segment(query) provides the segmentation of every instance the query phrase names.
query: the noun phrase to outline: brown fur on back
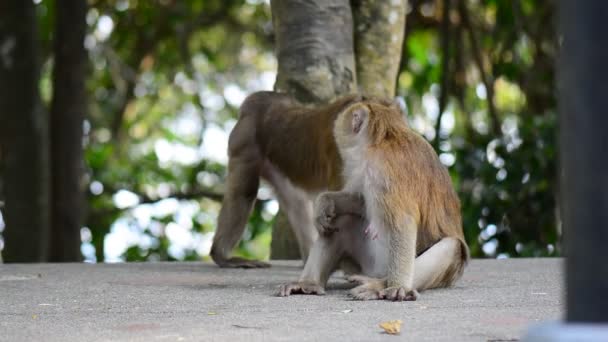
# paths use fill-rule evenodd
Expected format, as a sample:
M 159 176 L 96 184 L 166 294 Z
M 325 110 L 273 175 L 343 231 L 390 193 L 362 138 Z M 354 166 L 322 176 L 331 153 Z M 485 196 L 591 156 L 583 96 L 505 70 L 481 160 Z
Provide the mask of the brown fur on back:
M 361 99 L 360 95 L 351 95 L 343 97 L 327 105 L 315 108 L 310 108 L 300 105 L 284 94 L 269 92 L 260 92 L 250 95 L 240 108 L 247 108 L 248 112 L 241 112 L 241 121 L 244 116 L 255 116 L 255 139 L 260 149 L 260 153 L 282 171 L 285 175 L 289 175 L 292 182 L 305 189 L 320 191 L 328 189 L 340 189 L 342 185 L 342 179 L 341 174 L 342 164 L 333 135 L 333 125 L 336 118 L 341 111 L 350 104 Z
M 404 221 L 403 214 L 412 215 L 417 223 L 417 255 L 421 254 L 442 238 L 451 237 L 458 239 L 461 243 L 460 255 L 454 259 L 462 261 L 453 265 L 440 282 L 442 286 L 447 286 L 460 276 L 469 255 L 463 232 L 459 198 L 453 188 L 450 176 L 431 146 L 426 140 L 407 125 L 400 112 L 388 107 L 372 103 L 367 105 L 370 110 L 368 126 L 369 151 L 371 158 L 378 158 L 386 178 L 385 200 L 391 204 L 386 206 L 396 208 L 392 213 L 387 213 L 387 219 L 396 223 Z

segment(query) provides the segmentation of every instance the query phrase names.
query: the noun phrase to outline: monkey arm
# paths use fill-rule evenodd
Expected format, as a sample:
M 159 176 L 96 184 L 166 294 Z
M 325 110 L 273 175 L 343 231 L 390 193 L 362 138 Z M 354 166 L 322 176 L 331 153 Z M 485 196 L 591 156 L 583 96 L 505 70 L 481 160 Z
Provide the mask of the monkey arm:
M 353 215 L 361 217 L 365 217 L 365 201 L 362 193 L 357 192 L 337 191 L 325 192 L 319 195 L 315 204 L 315 213 L 330 212 L 336 216 L 345 215 Z
M 338 192 L 325 192 L 318 196 L 315 202 L 314 213 L 314 218 L 315 225 L 321 235 L 329 235 L 343 228 L 347 228 L 355 224 L 365 218 L 365 202 L 362 194 L 357 192 L 336 191 Z

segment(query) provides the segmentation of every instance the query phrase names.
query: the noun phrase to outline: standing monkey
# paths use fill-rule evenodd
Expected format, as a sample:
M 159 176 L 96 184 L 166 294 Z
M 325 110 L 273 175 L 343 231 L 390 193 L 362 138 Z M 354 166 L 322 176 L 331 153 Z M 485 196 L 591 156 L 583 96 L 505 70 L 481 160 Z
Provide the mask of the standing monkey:
M 363 275 L 349 278 L 361 284 L 350 291 L 356 299 L 416 300 L 418 290 L 449 286 L 460 277 L 468 259 L 468 248 L 465 242 L 461 222 L 460 205 L 447 171 L 428 142 L 409 128 L 398 110 L 378 103 L 360 102 L 350 106 L 339 115 L 334 126 L 334 134 L 344 165 L 345 185 L 343 191 L 322 193 L 315 204 L 316 225 L 321 236 L 314 245 L 299 281 L 281 286 L 278 296 L 286 296 L 296 293 L 323 294 L 327 280 L 341 259 L 347 258 L 355 262 Z
M 277 195 L 280 206 L 285 212 L 290 223 L 294 230 L 303 260 L 307 258 L 310 248 L 318 236 L 312 220 L 312 199 L 322 191 L 342 188 L 341 178 L 342 163 L 333 136 L 333 128 L 337 115 L 349 105 L 361 99 L 358 95 L 347 96 L 321 108 L 311 109 L 300 106 L 287 95 L 271 92 L 258 92 L 247 97 L 240 108 L 239 120 L 230 135 L 228 150 L 229 155 L 227 185 L 211 250 L 211 258 L 221 267 L 240 267 L 245 268 L 268 267 L 267 263 L 230 256 L 231 251 L 241 237 L 257 194 L 260 178 L 267 180 L 273 187 Z

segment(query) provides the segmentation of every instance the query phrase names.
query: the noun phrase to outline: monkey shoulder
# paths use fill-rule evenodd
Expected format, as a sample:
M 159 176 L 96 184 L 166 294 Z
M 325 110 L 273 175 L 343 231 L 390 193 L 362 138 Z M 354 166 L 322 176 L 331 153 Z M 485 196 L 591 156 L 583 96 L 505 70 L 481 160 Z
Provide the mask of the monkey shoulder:
M 246 97 L 240 107 L 240 115 L 241 117 L 249 115 L 263 115 L 269 112 L 279 110 L 286 108 L 292 107 L 297 105 L 293 99 L 288 94 L 270 91 L 259 91 L 253 93 Z

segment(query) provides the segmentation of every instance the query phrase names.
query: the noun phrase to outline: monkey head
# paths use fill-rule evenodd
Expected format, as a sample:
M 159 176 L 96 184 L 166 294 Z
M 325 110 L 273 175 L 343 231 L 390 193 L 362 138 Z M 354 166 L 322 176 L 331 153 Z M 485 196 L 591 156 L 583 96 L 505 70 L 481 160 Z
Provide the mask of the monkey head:
M 403 134 L 404 130 L 408 128 L 400 108 L 392 101 L 371 99 L 350 105 L 338 115 L 334 127 L 334 136 L 338 147 L 342 154 L 350 150 L 355 149 L 360 152 L 360 147 L 372 147 Z

